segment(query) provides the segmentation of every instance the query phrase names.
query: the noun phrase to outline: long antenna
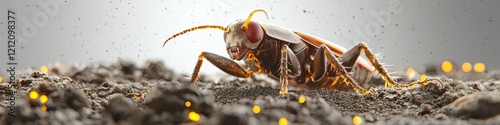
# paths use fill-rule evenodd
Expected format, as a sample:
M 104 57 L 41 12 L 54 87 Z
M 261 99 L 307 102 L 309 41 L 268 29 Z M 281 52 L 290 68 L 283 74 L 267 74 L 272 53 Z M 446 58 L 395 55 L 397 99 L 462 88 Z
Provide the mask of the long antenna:
M 222 26 L 216 25 L 200 25 L 202 26 L 198 26 L 187 29 L 176 34 L 167 39 L 163 44 L 164 47 L 166 43 L 170 40 L 176 37 L 184 34 L 190 32 L 202 29 L 219 29 L 227 33 L 227 32 L 231 31 L 229 29 Z
M 267 19 L 269 19 L 268 15 L 266 11 L 262 9 L 257 9 L 255 10 L 254 10 L 250 13 L 248 17 L 245 21 L 242 27 L 242 30 L 245 31 L 248 29 L 248 25 L 254 13 L 258 12 L 262 12 L 265 13 Z

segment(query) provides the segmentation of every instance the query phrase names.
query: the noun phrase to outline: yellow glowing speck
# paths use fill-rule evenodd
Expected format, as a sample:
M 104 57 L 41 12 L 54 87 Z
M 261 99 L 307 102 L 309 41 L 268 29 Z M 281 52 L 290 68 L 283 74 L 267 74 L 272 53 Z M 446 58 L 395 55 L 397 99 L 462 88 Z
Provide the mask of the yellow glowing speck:
M 0 77 L 0 83 L 2 83 L 2 79 L 3 80 L 1 76 Z
M 253 107 L 253 112 L 256 114 L 260 113 L 261 109 L 260 106 L 256 105 L 254 106 Z
M 359 125 L 363 122 L 361 117 L 357 116 L 354 116 L 352 120 L 353 120 L 354 125 Z
M 467 62 L 465 62 L 462 66 L 463 73 L 464 72 L 470 72 L 472 68 L 472 67 L 471 63 Z
M 47 107 L 45 105 L 40 108 L 44 111 L 47 111 Z
M 40 69 L 40 71 L 44 73 L 48 73 L 48 70 L 47 66 L 43 65 Z
M 421 74 L 420 77 L 420 81 L 424 81 L 426 78 L 426 74 Z
M 61 63 L 58 61 L 57 60 L 54 64 L 55 69 L 56 68 L 60 67 Z
M 288 124 L 288 120 L 285 118 L 280 118 L 279 121 L 279 125 L 287 125 Z
M 408 77 L 409 76 L 413 76 L 415 72 L 415 70 L 414 69 L 410 67 L 411 68 L 408 68 L 406 73 Z
M 43 105 L 44 104 L 48 101 L 48 97 L 45 95 L 41 95 L 40 97 L 40 101 Z
M 442 64 L 442 70 L 447 73 L 451 71 L 453 66 L 452 67 L 452 63 L 449 61 L 444 61 Z
M 484 72 L 486 68 L 485 64 L 483 63 L 479 63 L 481 62 L 474 64 L 474 71 L 477 72 Z
M 300 96 L 298 101 L 300 102 L 298 103 L 302 103 L 300 104 L 305 103 L 306 99 L 304 96 Z
M 200 119 L 200 115 L 197 113 L 192 111 L 190 112 L 189 112 L 188 116 L 191 121 L 198 122 Z
M 31 91 L 29 94 L 30 99 L 34 100 L 38 98 L 38 93 L 35 91 Z
M 185 105 L 187 108 L 191 107 L 191 102 L 190 101 L 186 101 L 185 104 Z
M 408 88 L 415 88 L 416 84 L 412 84 L 408 86 L 410 87 Z

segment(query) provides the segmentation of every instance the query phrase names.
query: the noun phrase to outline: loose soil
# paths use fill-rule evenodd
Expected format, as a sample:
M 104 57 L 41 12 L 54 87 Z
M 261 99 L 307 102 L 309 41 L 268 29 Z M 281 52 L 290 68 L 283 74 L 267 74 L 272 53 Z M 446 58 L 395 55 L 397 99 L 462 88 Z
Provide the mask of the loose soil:
M 434 81 L 425 86 L 407 90 L 384 88 L 383 81 L 375 79 L 363 86 L 371 86 L 377 89 L 377 94 L 362 95 L 352 91 L 291 89 L 289 95 L 280 95 L 276 82 L 264 77 L 256 77 L 252 79 L 240 79 L 224 74 L 217 78 L 202 75 L 195 87 L 191 85 L 185 75 L 175 73 L 160 61 L 147 61 L 144 66 L 138 66 L 130 61 L 120 60 L 115 63 L 107 64 L 71 64 L 49 68 L 49 73 L 43 73 L 27 69 L 22 71 L 14 84 L 4 83 L 0 85 L 1 90 L 0 124 L 39 124 L 43 125 L 72 124 L 131 124 L 184 124 L 233 125 L 237 124 L 248 125 L 273 125 L 286 120 L 290 124 L 308 124 L 315 125 L 338 124 L 353 125 L 353 116 L 361 117 L 361 124 L 369 125 L 376 124 L 455 124 L 500 124 L 500 81 L 498 75 L 487 73 L 482 75 L 481 79 L 469 80 L 461 80 L 437 74 L 430 76 L 438 78 L 443 82 L 442 86 Z M 302 97 L 306 99 L 302 104 L 297 100 Z M 261 108 L 258 113 L 253 112 L 255 107 Z M 34 99 L 30 99 L 30 91 L 38 94 L 32 95 Z M 15 105 L 11 105 L 13 96 Z M 200 121 L 192 121 L 198 117 Z

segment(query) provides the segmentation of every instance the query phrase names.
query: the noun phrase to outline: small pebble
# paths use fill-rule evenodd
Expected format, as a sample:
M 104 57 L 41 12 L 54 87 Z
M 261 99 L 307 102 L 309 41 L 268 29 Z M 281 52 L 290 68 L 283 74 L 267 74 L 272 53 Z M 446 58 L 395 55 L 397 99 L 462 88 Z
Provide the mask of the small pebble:
M 422 106 L 421 104 L 420 110 L 419 108 L 418 114 L 421 115 L 427 114 L 431 112 L 432 106 L 428 104 L 423 104 Z
M 444 114 L 442 113 L 438 113 L 440 114 L 436 114 L 434 117 L 434 119 L 439 120 L 448 120 L 448 116 L 447 116 Z
M 370 114 L 366 114 L 365 116 L 364 114 L 364 120 L 368 122 L 375 122 L 375 118 Z

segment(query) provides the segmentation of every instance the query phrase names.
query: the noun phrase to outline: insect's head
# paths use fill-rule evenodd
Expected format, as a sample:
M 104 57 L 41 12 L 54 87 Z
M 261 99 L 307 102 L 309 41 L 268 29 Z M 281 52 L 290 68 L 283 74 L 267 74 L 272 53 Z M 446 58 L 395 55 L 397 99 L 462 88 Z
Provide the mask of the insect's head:
M 232 23 L 227 26 L 227 28 L 232 32 L 225 32 L 224 35 L 224 39 L 226 44 L 226 48 L 229 55 L 232 59 L 236 60 L 240 60 L 247 55 L 249 51 L 257 48 L 260 44 L 264 36 L 264 31 L 259 23 L 251 20 L 252 17 L 255 12 L 264 12 L 267 18 L 267 14 L 264 10 L 260 9 L 257 9 L 259 10 L 255 10 L 250 13 L 247 19 L 239 19 Z
M 224 40 L 226 44 L 226 49 L 231 59 L 236 60 L 240 60 L 244 58 L 251 50 L 256 49 L 261 42 L 264 36 L 264 31 L 259 23 L 255 22 L 256 21 L 251 21 L 253 14 L 257 12 L 264 12 L 268 18 L 267 14 L 263 9 L 258 9 L 251 12 L 246 20 L 242 19 L 239 19 L 225 27 L 217 25 L 204 25 L 191 28 L 178 33 L 169 38 L 164 42 L 163 47 L 170 40 L 178 36 L 182 35 L 186 33 L 200 29 L 218 29 L 224 31 Z

